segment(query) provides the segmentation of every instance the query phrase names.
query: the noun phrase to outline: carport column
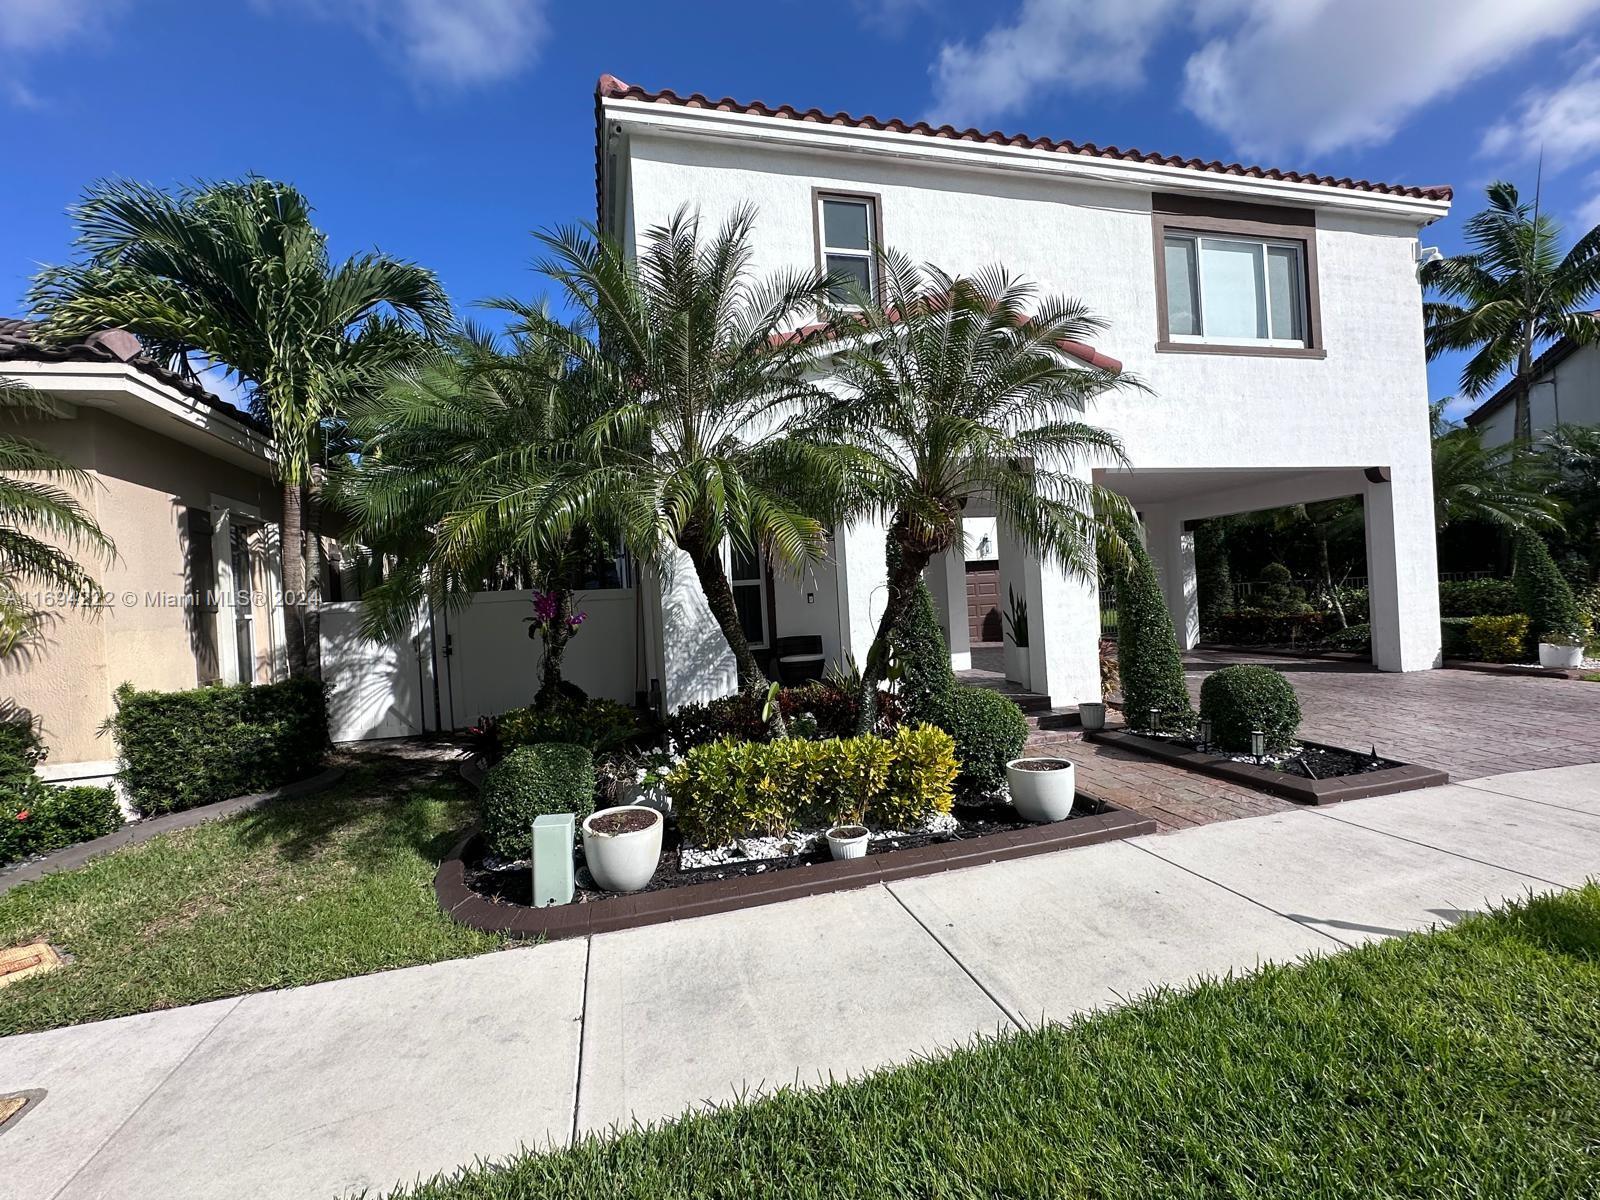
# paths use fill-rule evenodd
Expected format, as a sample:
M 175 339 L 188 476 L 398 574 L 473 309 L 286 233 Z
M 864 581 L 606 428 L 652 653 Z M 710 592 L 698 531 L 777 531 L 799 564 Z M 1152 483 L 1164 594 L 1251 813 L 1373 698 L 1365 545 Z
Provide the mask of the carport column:
M 1102 699 L 1099 663 L 1100 606 L 1097 580 L 1091 575 L 1086 578 L 1072 575 L 1056 564 L 1029 554 L 1025 559 L 1029 620 L 1031 690 L 1048 696 L 1056 708 Z
M 836 532 L 834 539 L 840 632 L 839 644 L 843 653 L 852 656 L 858 667 L 864 667 L 886 602 L 887 589 L 886 546 L 886 526 L 878 520 L 862 520 Z
M 1387 671 L 1422 671 L 1438 665 L 1441 647 L 1435 520 L 1430 466 L 1424 465 L 1368 469 L 1364 495 L 1369 602 L 1373 664 Z
M 1142 513 L 1147 548 L 1155 564 L 1180 650 L 1191 650 L 1199 641 L 1199 612 L 1194 537 L 1192 533 L 1185 531 L 1182 516 L 1171 506 L 1149 506 Z
M 953 548 L 931 562 L 924 573 L 941 623 L 945 629 L 953 670 L 971 669 L 970 635 L 968 619 L 964 545 L 959 539 Z

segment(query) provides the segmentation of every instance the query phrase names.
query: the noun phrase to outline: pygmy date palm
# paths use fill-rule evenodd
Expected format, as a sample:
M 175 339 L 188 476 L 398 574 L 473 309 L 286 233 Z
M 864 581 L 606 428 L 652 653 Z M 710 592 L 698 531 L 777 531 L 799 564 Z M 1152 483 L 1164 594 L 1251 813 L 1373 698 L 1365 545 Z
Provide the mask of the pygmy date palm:
M 124 180 L 98 183 L 72 211 L 82 260 L 40 273 L 29 300 L 45 321 L 45 336 L 73 337 L 115 326 L 136 334 L 151 352 L 188 371 L 192 353 L 226 369 L 248 389 L 252 408 L 271 424 L 282 495 L 282 536 L 287 650 L 292 674 L 316 673 L 316 648 L 304 598 L 319 561 L 317 547 L 302 537 L 302 503 L 320 439 L 348 387 L 414 352 L 422 335 L 434 335 L 448 327 L 449 302 L 432 272 L 374 251 L 334 264 L 304 196 L 286 184 L 253 177 L 241 181 L 203 184 L 170 193 Z
M 1087 467 L 1092 461 L 1121 462 L 1122 453 L 1115 435 L 1082 419 L 1090 400 L 1118 386 L 1139 386 L 1120 372 L 1084 366 L 1064 349 L 1087 342 L 1103 325 L 1077 301 L 1039 296 L 1035 288 L 996 267 L 961 278 L 890 252 L 881 255 L 881 296 L 855 295 L 855 309 L 835 319 L 839 391 L 817 406 L 805 424 L 806 435 L 834 451 L 853 485 L 856 510 L 887 521 L 890 544 L 887 600 L 863 674 L 863 696 L 869 697 L 887 672 L 890 635 L 908 613 L 918 579 L 931 560 L 959 544 L 961 511 L 971 497 L 991 500 L 999 523 L 1025 547 L 1082 576 L 1096 572 L 1097 534 L 1104 516 L 1128 512 L 1125 501 L 1092 482 Z

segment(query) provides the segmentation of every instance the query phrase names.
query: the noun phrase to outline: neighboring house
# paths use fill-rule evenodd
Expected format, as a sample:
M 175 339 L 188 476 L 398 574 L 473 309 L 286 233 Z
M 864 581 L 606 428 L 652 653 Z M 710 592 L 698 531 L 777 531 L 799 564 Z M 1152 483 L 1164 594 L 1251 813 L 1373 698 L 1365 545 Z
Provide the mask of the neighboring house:
M 1560 424 L 1600 425 L 1600 344 L 1580 345 L 1564 337 L 1551 345 L 1533 361 L 1533 381 L 1529 391 L 1529 412 L 1532 431 L 1535 436 Z M 1507 383 L 1466 417 L 1466 424 L 1481 431 L 1485 444 L 1493 446 L 1508 443 L 1515 437 L 1515 384 Z M 1600 321 L 1600 309 L 1588 314 Z
M 115 562 L 84 561 L 112 598 L 98 610 L 53 609 L 38 644 L 0 662 L 0 696 L 39 717 L 50 754 L 40 773 L 54 780 L 96 779 L 111 773 L 116 750 L 100 726 L 114 711 L 113 691 L 126 681 L 139 688 L 184 689 L 213 680 L 265 682 L 286 673 L 278 548 L 279 493 L 271 478 L 268 430 L 202 388 L 144 356 L 137 339 L 122 330 L 98 334 L 65 346 L 36 343 L 28 321 L 0 320 L 0 377 L 47 394 L 55 407 L 56 419 L 12 421 L 8 430 L 40 442 L 94 478 L 83 504 L 118 547 Z
M 1426 381 L 1417 265 L 1420 229 L 1449 212 L 1450 189 L 1373 183 L 1060 142 L 645 90 L 604 76 L 597 91 L 597 190 L 601 227 L 633 246 L 685 204 L 717 223 L 740 203 L 757 207 L 753 267 L 759 272 L 823 264 L 872 281 L 872 250 L 882 244 L 961 273 L 999 262 L 1050 292 L 1080 298 L 1109 323 L 1100 346 L 1076 352 L 1089 362 L 1119 362 L 1153 389 L 1098 401 L 1090 417 L 1122 437 L 1132 470 L 1094 469 L 1094 477 L 1126 495 L 1141 514 L 1182 645 L 1193 646 L 1199 631 L 1191 521 L 1346 495 L 1365 500 L 1374 662 L 1385 671 L 1432 668 L 1440 649 Z M 966 509 L 970 545 L 928 571 L 958 666 L 1012 589 L 1028 603 L 1031 632 L 1022 681 L 1060 705 L 1099 697 L 1097 586 L 1019 551 L 974 500 Z M 826 659 L 864 661 L 885 590 L 883 528 L 859 525 L 836 531 L 830 560 L 794 580 L 740 556 L 731 574 L 749 635 L 760 648 L 792 636 L 816 638 Z M 668 707 L 731 690 L 735 668 L 689 569 L 643 583 L 639 676 L 660 689 Z M 970 573 L 965 562 L 985 534 L 993 546 Z M 968 597 L 973 577 L 988 593 Z

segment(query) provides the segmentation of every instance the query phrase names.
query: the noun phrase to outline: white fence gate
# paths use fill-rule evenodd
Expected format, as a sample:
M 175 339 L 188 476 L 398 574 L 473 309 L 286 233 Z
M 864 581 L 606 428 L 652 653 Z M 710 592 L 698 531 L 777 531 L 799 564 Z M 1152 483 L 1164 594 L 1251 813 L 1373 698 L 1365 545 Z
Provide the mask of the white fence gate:
M 323 670 L 330 687 L 330 731 L 334 741 L 367 740 L 465 728 L 482 715 L 496 714 L 530 703 L 537 689 L 542 643 L 528 636 L 525 618 L 532 615 L 531 591 L 478 592 L 466 608 L 421 614 L 407 639 L 401 644 L 374 644 L 359 636 L 360 602 L 325 605 L 321 611 Z M 638 691 L 641 631 L 638 592 L 633 588 L 578 593 L 574 607 L 587 617 L 565 652 L 562 674 L 589 694 L 632 704 Z

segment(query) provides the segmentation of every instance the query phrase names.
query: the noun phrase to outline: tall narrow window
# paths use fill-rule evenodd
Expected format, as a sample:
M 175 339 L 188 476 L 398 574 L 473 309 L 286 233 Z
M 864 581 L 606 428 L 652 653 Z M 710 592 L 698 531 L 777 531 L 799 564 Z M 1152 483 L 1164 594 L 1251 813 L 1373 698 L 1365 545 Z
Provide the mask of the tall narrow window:
M 748 643 L 754 648 L 763 648 L 768 644 L 765 596 L 765 569 L 764 556 L 758 551 L 752 554 L 734 546 L 731 551 L 731 563 L 730 580 L 739 621 Z
M 836 196 L 823 194 L 818 197 L 822 266 L 835 280 L 830 292 L 835 300 L 847 303 L 858 289 L 870 296 L 875 295 L 877 286 L 875 257 L 877 230 L 876 202 L 870 197 Z
M 1164 250 L 1168 335 L 1175 342 L 1254 344 L 1282 347 L 1307 346 L 1305 248 L 1300 242 L 1170 232 L 1164 239 Z
M 254 681 L 255 667 L 255 644 L 253 614 L 254 580 L 251 562 L 248 527 L 230 521 L 229 529 L 233 595 L 234 629 L 236 644 L 236 658 L 237 682 L 250 683 Z

